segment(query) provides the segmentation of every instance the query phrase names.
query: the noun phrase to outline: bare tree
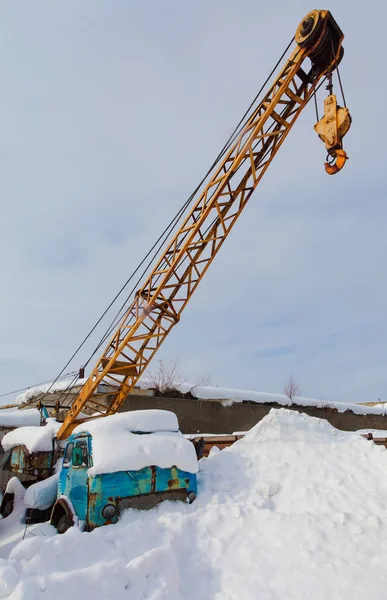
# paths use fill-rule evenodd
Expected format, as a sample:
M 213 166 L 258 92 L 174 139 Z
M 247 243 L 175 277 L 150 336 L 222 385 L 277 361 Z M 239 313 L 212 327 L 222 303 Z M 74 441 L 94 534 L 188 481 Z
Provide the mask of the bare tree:
M 156 370 L 148 372 L 145 379 L 149 387 L 154 389 L 160 393 L 165 393 L 169 390 L 176 390 L 180 385 L 186 381 L 186 379 L 182 373 L 180 364 L 177 358 L 169 361 L 159 360 L 159 364 Z
M 216 387 L 214 383 L 211 375 L 204 375 L 198 378 L 197 377 L 195 384 L 194 383 L 190 389 L 190 392 L 193 393 L 196 388 L 199 387 L 207 387 L 209 386 Z
M 301 395 L 301 390 L 298 381 L 294 379 L 293 375 L 291 375 L 288 380 L 284 388 L 284 392 L 287 397 L 291 400 L 295 397 L 297 397 Z

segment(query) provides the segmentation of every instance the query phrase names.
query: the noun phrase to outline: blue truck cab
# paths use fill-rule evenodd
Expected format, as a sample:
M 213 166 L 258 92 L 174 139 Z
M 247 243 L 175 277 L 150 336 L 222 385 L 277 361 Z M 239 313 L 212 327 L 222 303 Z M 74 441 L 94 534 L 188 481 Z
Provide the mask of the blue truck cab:
M 99 526 L 116 523 L 124 508 L 150 509 L 164 500 L 178 500 L 191 503 L 195 498 L 197 491 L 197 460 L 194 445 L 179 432 L 176 415 L 168 411 L 154 410 L 144 410 L 118 414 L 87 422 L 77 427 L 67 441 L 58 482 L 57 499 L 53 507 L 50 520 L 60 534 L 76 523 L 81 523 L 87 531 Z

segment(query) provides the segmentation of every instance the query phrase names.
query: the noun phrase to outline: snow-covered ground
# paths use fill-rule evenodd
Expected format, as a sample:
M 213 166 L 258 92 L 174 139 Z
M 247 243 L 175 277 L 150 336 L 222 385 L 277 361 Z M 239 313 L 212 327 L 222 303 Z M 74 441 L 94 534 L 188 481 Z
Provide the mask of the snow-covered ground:
M 22 522 L 24 518 L 26 507 L 21 496 L 16 495 L 14 511 L 5 519 L 0 518 L 0 598 L 8 597 L 8 591 L 9 581 L 7 577 L 7 573 L 3 573 L 3 567 L 5 563 L 4 559 L 6 559 L 11 551 L 18 543 L 24 539 L 31 539 L 37 536 L 44 537 L 57 535 L 55 529 L 47 523 L 33 525 L 26 527 Z
M 65 600 L 76 596 L 86 600 L 107 598 L 138 600 L 236 600 L 276 599 L 351 600 L 369 597 L 373 600 L 385 600 L 387 587 L 387 451 L 362 438 L 357 434 L 338 431 L 324 421 L 283 409 L 272 411 L 241 440 L 222 452 L 213 450 L 209 458 L 200 462 L 198 499 L 191 505 L 165 503 L 147 513 L 127 510 L 118 524 L 83 533 L 73 527 L 63 536 L 55 535 L 49 525 L 34 531 L 34 535 L 14 546 L 8 559 L 0 562 L 0 597 L 15 600 Z

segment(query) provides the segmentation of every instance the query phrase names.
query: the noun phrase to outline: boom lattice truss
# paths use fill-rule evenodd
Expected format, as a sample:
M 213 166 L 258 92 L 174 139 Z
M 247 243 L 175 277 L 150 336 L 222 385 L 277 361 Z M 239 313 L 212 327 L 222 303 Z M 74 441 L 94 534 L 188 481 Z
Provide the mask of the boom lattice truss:
M 343 35 L 328 11 L 312 11 L 319 15 L 311 32 L 303 35 L 302 22 L 296 35 L 297 45 L 267 93 L 250 117 L 235 141 L 209 178 L 207 183 L 194 202 L 176 235 L 170 242 L 142 287 L 137 291 L 120 324 L 72 405 L 58 434 L 59 439 L 67 437 L 73 428 L 76 417 L 87 408 L 105 415 L 115 413 L 130 391 L 144 372 L 155 353 L 179 319 L 188 302 L 278 151 L 323 76 L 340 60 Z M 109 405 L 105 406 L 92 396 L 103 381 L 113 384 L 117 389 Z M 310 66 L 306 71 L 306 60 Z

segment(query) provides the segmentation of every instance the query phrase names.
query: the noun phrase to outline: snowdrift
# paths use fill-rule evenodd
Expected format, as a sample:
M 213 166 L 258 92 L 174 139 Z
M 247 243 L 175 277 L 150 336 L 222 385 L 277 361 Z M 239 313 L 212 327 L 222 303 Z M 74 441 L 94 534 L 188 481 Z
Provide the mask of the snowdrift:
M 153 600 L 227 600 L 288 599 L 341 600 L 370 597 L 374 600 L 385 600 L 387 585 L 387 452 L 356 434 L 340 432 L 326 422 L 283 409 L 274 410 L 241 440 L 222 452 L 213 451 L 209 458 L 200 462 L 198 499 L 191 505 L 165 503 L 146 513 L 128 510 L 117 525 L 98 529 L 87 535 L 72 527 L 64 536 L 33 537 L 15 545 L 8 559 L 0 562 L 0 597 L 18 600 L 42 598 L 64 600 L 73 597 L 96 600 L 106 598 L 138 600 L 146 598 Z

